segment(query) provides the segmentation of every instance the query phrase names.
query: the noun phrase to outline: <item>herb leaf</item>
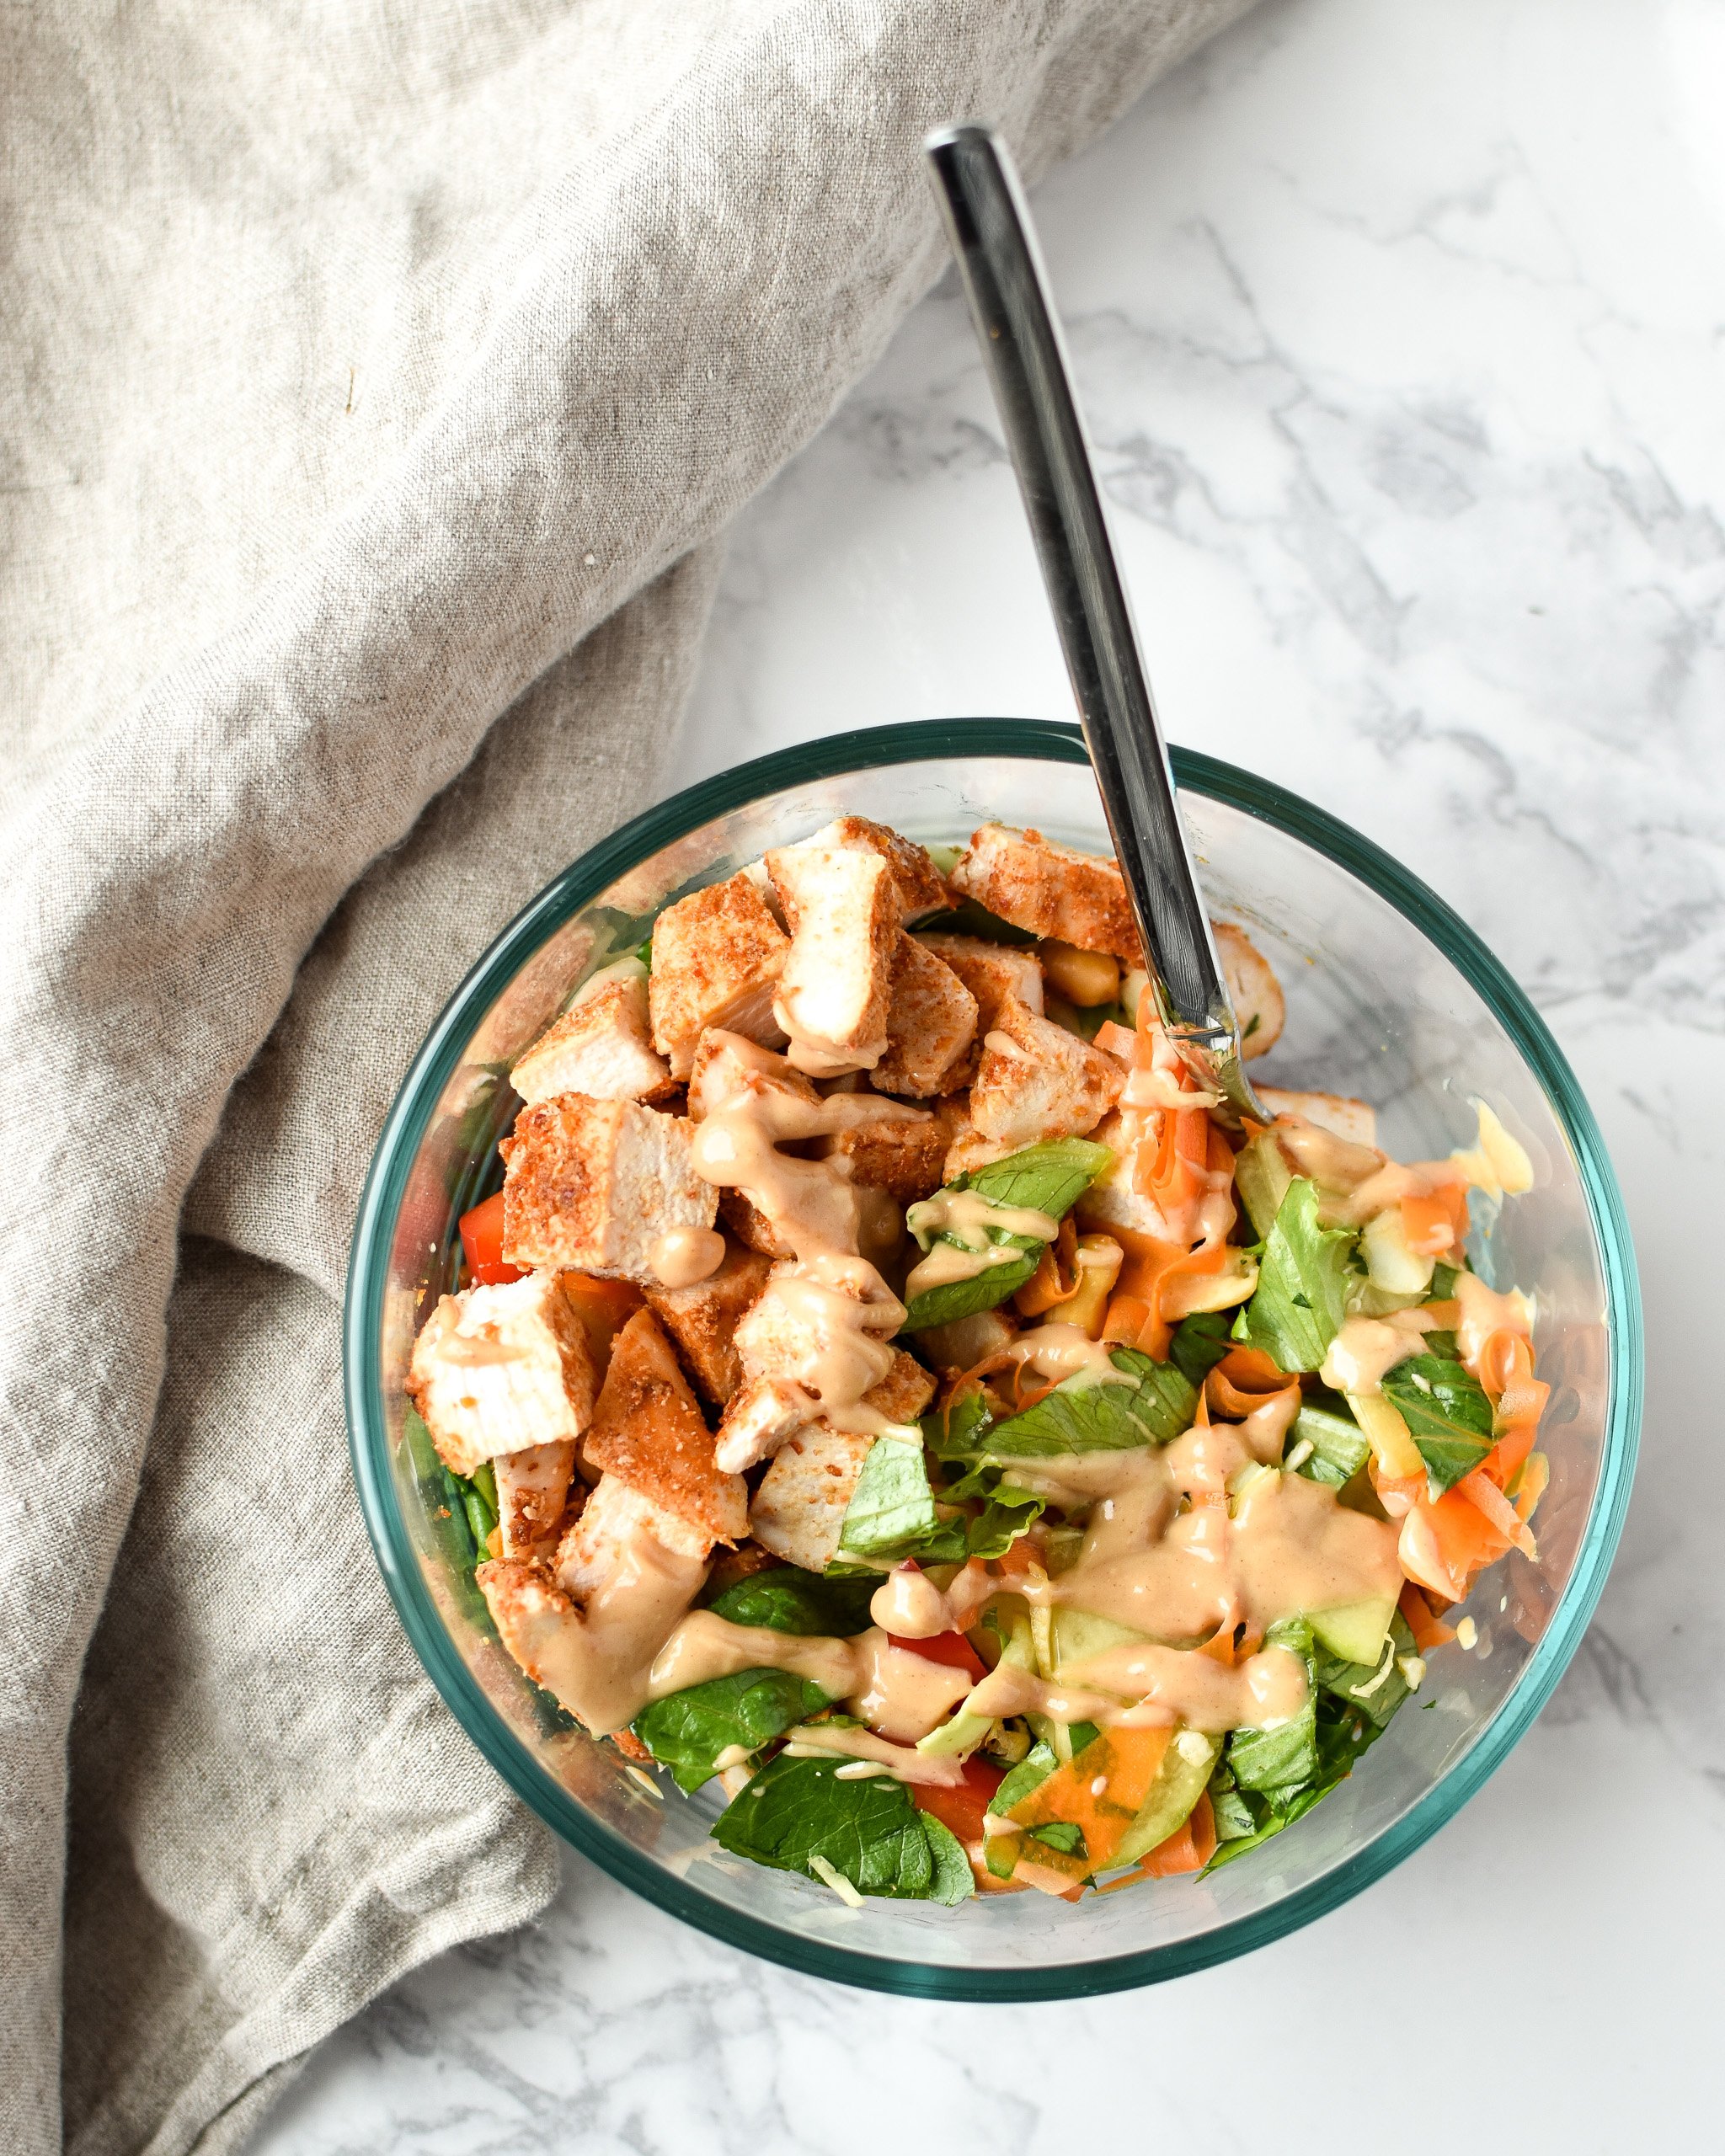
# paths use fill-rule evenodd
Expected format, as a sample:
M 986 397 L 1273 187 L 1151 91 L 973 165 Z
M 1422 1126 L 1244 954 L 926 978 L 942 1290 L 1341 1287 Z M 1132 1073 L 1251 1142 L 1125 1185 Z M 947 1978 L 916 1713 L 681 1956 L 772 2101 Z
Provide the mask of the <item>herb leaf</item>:
M 1481 1385 L 1460 1363 L 1423 1353 L 1402 1362 L 1384 1377 L 1381 1388 L 1400 1412 L 1426 1465 L 1433 1495 L 1442 1495 L 1481 1463 L 1493 1444 L 1492 1406 Z
M 794 1566 L 783 1566 L 749 1576 L 722 1592 L 707 1605 L 713 1613 L 736 1625 L 764 1628 L 803 1636 L 851 1636 L 870 1627 L 868 1604 L 877 1582 L 825 1578 Z
M 1300 1177 L 1291 1182 L 1265 1241 L 1258 1288 L 1236 1323 L 1235 1337 L 1268 1353 L 1281 1369 L 1291 1373 L 1316 1370 L 1343 1321 L 1348 1260 L 1358 1238 L 1354 1230 L 1323 1228 L 1318 1223 L 1319 1193 L 1312 1179 Z
M 842 1780 L 835 1778 L 841 1762 L 779 1755 L 756 1775 L 713 1827 L 713 1838 L 723 1849 L 765 1865 L 815 1876 L 809 1860 L 818 1854 L 863 1894 L 936 1901 L 949 1907 L 968 1897 L 975 1889 L 962 1848 L 945 1828 L 915 1806 L 904 1786 L 887 1777 Z
M 1197 1406 L 1196 1389 L 1172 1364 L 1160 1364 L 1135 1348 L 1115 1348 L 1109 1357 L 1115 1369 L 1132 1378 L 1132 1384 L 1094 1381 L 1081 1371 L 1020 1414 L 993 1423 L 986 1432 L 987 1454 L 996 1460 L 1033 1459 L 1120 1449 L 1169 1442 L 1189 1426 Z
M 776 1668 L 739 1672 L 668 1695 L 645 1706 L 631 1726 L 659 1763 L 669 1767 L 681 1790 L 692 1794 L 716 1772 L 718 1758 L 734 1746 L 751 1753 L 828 1703 L 828 1695 L 814 1683 Z
M 969 1190 L 997 1205 L 1039 1210 L 1058 1220 L 1110 1163 L 1112 1155 L 1108 1147 L 1084 1139 L 1053 1140 L 1022 1150 L 955 1179 L 945 1187 L 951 1193 Z M 991 1244 L 1023 1251 L 1021 1258 L 991 1265 L 972 1278 L 948 1282 L 914 1296 L 908 1308 L 904 1330 L 914 1332 L 995 1306 L 1024 1283 L 1034 1272 L 1046 1245 L 1039 1239 L 996 1230 L 989 1231 Z M 948 1233 L 938 1239 L 959 1245 L 959 1237 Z

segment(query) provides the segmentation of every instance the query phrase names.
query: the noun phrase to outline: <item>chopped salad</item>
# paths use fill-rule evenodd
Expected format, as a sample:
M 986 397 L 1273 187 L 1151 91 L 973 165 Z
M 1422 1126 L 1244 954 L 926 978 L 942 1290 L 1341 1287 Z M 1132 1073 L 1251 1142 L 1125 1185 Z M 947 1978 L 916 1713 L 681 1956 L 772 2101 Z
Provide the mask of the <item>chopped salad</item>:
M 1529 1299 L 1490 1285 L 1468 1258 L 1471 1205 L 1530 1187 L 1528 1155 L 1484 1103 L 1471 1141 L 1434 1161 L 1390 1160 L 1363 1101 L 1258 1086 L 1271 1122 L 1234 1126 L 1161 1027 L 1118 866 L 1025 831 L 985 825 L 964 847 L 925 847 L 862 817 L 846 818 L 665 908 L 639 951 L 595 973 L 509 1074 L 521 1105 L 500 1147 L 502 1187 L 461 1219 L 463 1284 L 427 1315 L 411 1354 L 407 1442 L 439 1490 L 500 1642 L 543 1697 L 636 1765 L 717 1797 L 718 1849 L 802 1875 L 846 1901 L 1036 1891 L 1068 1900 L 1246 1857 L 1335 1788 L 1415 1692 L 1477 1577 L 1514 1549 L 1535 1555 L 1531 1521 L 1546 1482 Z M 1216 927 L 1249 1057 L 1274 1049 L 1285 1016 L 1275 973 L 1242 931 Z

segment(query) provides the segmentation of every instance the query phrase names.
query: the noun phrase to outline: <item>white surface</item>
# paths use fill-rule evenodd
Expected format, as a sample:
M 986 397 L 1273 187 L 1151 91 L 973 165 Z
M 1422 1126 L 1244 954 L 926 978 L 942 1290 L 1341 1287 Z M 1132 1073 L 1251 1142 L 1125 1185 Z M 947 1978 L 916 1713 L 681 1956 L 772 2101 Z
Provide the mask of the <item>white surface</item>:
M 638 1902 L 572 1855 L 562 1899 L 535 1933 L 453 1956 L 408 1982 L 323 2051 L 259 2139 L 259 2156 L 386 2150 L 873 2153 L 884 2146 L 1015 2156 L 1103 2142 L 1188 2153 L 1608 2149 L 1708 2137 L 1722 1977 L 1710 1931 L 1725 1905 L 1725 1754 L 1717 1647 L 1725 1613 L 1717 1553 L 1725 1428 L 1691 1367 L 1719 1338 L 1709 1247 L 1725 1210 L 1716 1102 L 1725 1086 L 1721 600 L 1725 586 L 1725 443 L 1718 394 L 1725 296 L 1725 9 L 1714 0 L 1273 0 L 1041 191 L 1037 205 L 1170 731 L 1306 792 L 1409 860 L 1530 985 L 1593 1099 L 1628 1195 L 1649 1310 L 1649 1403 L 1637 1497 L 1599 1619 L 1552 1707 L 1486 1790 L 1413 1860 L 1343 1910 L 1255 1956 L 1149 1993 L 1027 2009 L 899 2003 L 791 1977 L 718 1946 Z M 1071 715 L 1069 698 L 967 326 L 943 291 L 738 534 L 683 774 L 686 779 L 824 731 L 952 712 Z

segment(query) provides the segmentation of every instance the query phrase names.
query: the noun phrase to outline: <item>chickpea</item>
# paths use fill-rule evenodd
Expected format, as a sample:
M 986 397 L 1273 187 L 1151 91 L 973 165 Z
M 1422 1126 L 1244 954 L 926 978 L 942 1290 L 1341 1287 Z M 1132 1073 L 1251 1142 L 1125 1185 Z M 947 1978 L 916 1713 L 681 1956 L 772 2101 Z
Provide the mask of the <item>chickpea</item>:
M 1118 960 L 1108 953 L 1088 952 L 1055 939 L 1045 939 L 1037 948 L 1047 984 L 1067 1001 L 1082 1009 L 1113 1004 L 1119 995 L 1120 970 Z

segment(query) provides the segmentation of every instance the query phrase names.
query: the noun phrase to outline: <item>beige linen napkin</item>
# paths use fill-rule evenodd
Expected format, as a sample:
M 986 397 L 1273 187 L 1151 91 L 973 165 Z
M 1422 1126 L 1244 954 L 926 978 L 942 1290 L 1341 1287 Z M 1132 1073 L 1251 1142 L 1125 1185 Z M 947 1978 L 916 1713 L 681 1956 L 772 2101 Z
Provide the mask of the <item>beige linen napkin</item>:
M 80 2156 L 232 2148 L 305 2051 L 404 1969 L 447 1944 L 528 1919 L 553 1891 L 552 1844 L 481 1762 L 418 1673 L 374 1572 L 349 1483 L 339 1387 L 338 1301 L 355 1196 L 387 1102 L 434 1011 L 489 937 L 543 879 L 664 787 L 728 519 L 819 425 L 941 263 L 916 145 L 943 118 L 997 117 L 1033 174 L 1082 144 L 1244 0 L 535 0 L 39 5 L 0 11 L 0 1112 L 8 1189 L 0 1222 L 6 1686 L 0 1692 L 0 2065 L 8 2149 L 46 2153 L 64 2132 Z

